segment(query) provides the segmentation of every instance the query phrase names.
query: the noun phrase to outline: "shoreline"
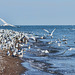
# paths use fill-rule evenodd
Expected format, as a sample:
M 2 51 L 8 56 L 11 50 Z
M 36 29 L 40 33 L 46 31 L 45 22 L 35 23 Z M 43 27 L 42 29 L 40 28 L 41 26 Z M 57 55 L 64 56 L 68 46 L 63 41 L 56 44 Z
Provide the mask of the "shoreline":
M 25 33 L 15 31 L 6 29 L 0 29 L 0 75 L 19 75 L 24 73 L 27 69 L 24 67 L 23 67 L 21 63 L 24 61 L 19 58 L 23 58 L 23 53 L 24 55 L 25 48 L 21 48 L 23 47 L 24 44 L 25 46 L 25 42 L 26 44 L 28 40 L 27 39 L 25 36 Z
M 8 56 L 6 55 L 6 51 L 0 50 L 0 75 L 20 75 L 24 73 L 27 69 L 24 67 L 23 67 L 21 63 L 24 61 L 17 57 Z

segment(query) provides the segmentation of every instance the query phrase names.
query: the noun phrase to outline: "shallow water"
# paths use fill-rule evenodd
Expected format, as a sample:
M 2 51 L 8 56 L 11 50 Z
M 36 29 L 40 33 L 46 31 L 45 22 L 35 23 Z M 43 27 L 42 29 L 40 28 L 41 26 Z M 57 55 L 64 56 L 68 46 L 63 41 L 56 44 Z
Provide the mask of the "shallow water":
M 67 25 L 68 26 L 20 26 L 20 28 L 6 27 L 0 27 L 2 29 L 11 29 L 16 31 L 25 32 L 29 34 L 32 33 L 34 35 L 38 35 L 39 37 L 44 35 L 45 33 L 45 37 L 46 35 L 45 39 L 38 39 L 38 42 L 32 42 L 30 43 L 31 47 L 31 49 L 30 50 L 26 50 L 25 55 L 24 53 L 24 58 L 23 58 L 25 62 L 21 64 L 25 67 L 28 68 L 28 71 L 25 72 L 25 75 L 75 75 L 75 50 L 71 50 L 71 51 L 67 49 L 74 48 L 75 48 L 75 26 L 71 26 Z M 53 35 L 53 38 L 49 37 L 46 36 L 47 35 L 49 34 L 42 29 L 46 29 L 49 30 L 51 32 L 55 27 L 56 29 Z M 63 37 L 64 35 L 66 40 L 67 38 L 67 44 L 65 44 L 65 41 L 62 41 Z M 43 52 L 46 51 L 47 49 L 48 53 Z M 59 40 L 59 38 L 61 42 L 60 44 Z M 47 42 L 51 42 L 50 44 Z M 56 42 L 54 41 L 58 41 L 59 42 Z

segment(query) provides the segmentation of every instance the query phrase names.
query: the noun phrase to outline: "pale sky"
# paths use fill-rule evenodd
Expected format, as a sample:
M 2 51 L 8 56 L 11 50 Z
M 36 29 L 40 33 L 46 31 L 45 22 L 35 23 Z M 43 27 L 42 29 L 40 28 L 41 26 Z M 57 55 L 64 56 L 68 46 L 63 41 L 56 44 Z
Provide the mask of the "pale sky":
M 16 25 L 16 24 L 19 25 L 17 24 L 22 25 L 26 25 L 26 24 L 28 25 L 33 24 L 31 25 L 35 24 L 33 25 L 37 24 L 35 25 L 39 24 L 43 24 L 48 25 L 46 24 L 53 25 L 68 24 L 75 24 L 75 0 L 0 0 L 0 18 L 4 19 L 5 21 L 11 24 Z M 0 23 L 2 23 L 1 20 Z

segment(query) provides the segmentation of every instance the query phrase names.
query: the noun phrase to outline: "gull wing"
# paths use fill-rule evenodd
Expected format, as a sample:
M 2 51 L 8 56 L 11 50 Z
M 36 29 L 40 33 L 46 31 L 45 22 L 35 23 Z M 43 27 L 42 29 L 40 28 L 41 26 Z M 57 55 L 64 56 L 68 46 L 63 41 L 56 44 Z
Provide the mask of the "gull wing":
M 6 22 L 2 19 L 0 18 L 1 21 L 5 24 L 7 24 L 7 22 Z
M 49 31 L 45 29 L 42 30 L 47 31 L 45 32 L 49 33 Z
M 50 36 L 52 36 L 54 32 L 56 29 L 56 28 L 51 32 Z

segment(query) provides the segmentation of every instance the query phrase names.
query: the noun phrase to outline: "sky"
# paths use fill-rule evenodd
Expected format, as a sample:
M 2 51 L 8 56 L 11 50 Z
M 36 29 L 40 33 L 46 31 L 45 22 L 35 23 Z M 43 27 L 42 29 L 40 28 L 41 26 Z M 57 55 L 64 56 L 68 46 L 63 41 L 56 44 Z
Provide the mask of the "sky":
M 75 25 L 75 0 L 0 0 L 0 18 L 4 19 L 5 21 L 11 24 L 16 25 Z M 0 20 L 0 24 L 2 23 Z

